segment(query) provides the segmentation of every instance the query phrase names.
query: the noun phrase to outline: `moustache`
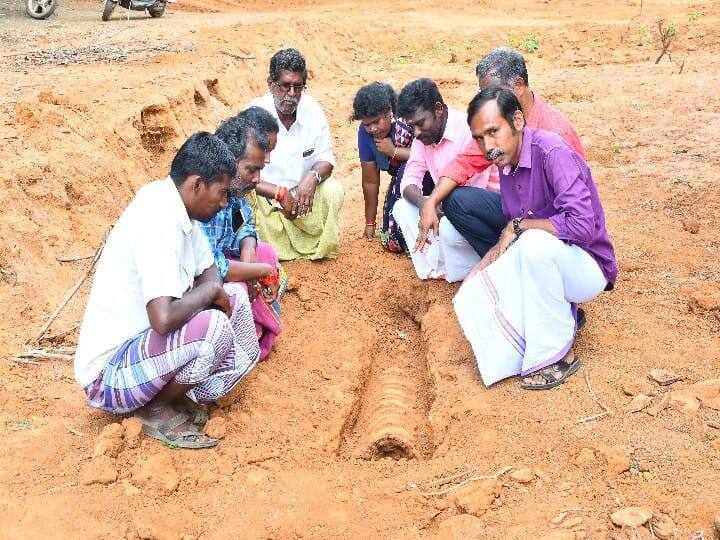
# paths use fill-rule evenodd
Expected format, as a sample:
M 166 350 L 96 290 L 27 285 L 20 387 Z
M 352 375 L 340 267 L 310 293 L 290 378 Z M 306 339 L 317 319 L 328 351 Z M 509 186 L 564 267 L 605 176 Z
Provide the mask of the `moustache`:
M 499 149 L 494 149 L 486 153 L 486 159 L 489 161 L 493 161 L 505 154 L 505 152 Z

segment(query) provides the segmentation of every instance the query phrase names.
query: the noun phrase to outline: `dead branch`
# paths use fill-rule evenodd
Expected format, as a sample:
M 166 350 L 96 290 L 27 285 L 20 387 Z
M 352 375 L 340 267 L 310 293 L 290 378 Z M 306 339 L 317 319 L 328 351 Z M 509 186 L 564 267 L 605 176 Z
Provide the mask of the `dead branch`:
M 669 48 L 676 34 L 676 29 L 674 24 L 670 23 L 666 25 L 664 19 L 657 20 L 658 28 L 662 50 L 655 63 L 657 65 L 663 56 L 667 54 L 670 60 L 671 56 L 669 52 Z
M 107 238 L 107 234 L 105 234 L 88 269 L 69 292 L 63 301 L 54 311 L 46 322 L 42 327 L 37 336 L 32 342 L 33 344 L 37 344 L 60 313 L 80 288 L 92 272 L 94 269 L 96 264 L 99 259 L 105 244 Z
M 579 419 L 577 423 L 584 423 L 592 421 L 597 420 L 610 414 L 610 409 L 601 402 L 596 396 L 590 382 L 588 370 L 585 370 L 585 380 L 589 391 L 591 396 L 595 403 L 603 409 L 603 412 L 597 414 L 592 416 Z
M 38 365 L 42 365 L 41 362 L 30 360 L 24 358 L 14 357 L 10 357 L 10 360 L 16 362 L 16 363 L 27 364 Z
M 45 336 L 40 340 L 43 342 L 52 342 L 57 341 L 67 336 L 75 331 L 80 328 L 80 324 L 75 324 L 69 329 L 49 336 Z
M 59 486 L 55 487 L 43 492 L 38 494 L 38 495 L 42 495 L 51 494 L 66 488 L 71 487 L 77 485 L 77 482 L 70 482 Z
M 511 465 L 502 469 L 493 475 L 485 476 L 477 476 L 469 478 L 461 482 L 443 490 L 427 492 L 422 492 L 421 495 L 427 498 L 446 494 L 459 488 L 471 482 L 482 480 L 486 480 L 497 479 L 512 469 Z
M 428 485 L 433 487 L 437 486 L 441 486 L 451 482 L 459 478 L 470 475 L 477 471 L 477 468 L 472 468 L 450 476 L 439 479 L 429 483 Z
M 228 52 L 228 51 L 221 50 L 220 53 L 231 57 L 237 60 L 252 60 L 256 59 L 256 57 L 251 55 L 240 55 Z
M 25 359 L 38 359 L 61 360 L 65 360 L 72 361 L 74 357 L 72 354 L 45 351 L 41 350 L 33 350 L 17 354 L 14 358 Z
M 57 256 L 56 259 L 57 261 L 62 263 L 82 261 L 83 260 L 91 259 L 94 257 L 94 253 L 89 255 L 73 256 L 62 257 L 64 256 Z
M 1 276 L 7 280 L 9 282 L 11 278 L 13 284 L 17 283 L 17 275 L 16 273 L 6 269 L 2 268 L 0 268 L 0 276 Z

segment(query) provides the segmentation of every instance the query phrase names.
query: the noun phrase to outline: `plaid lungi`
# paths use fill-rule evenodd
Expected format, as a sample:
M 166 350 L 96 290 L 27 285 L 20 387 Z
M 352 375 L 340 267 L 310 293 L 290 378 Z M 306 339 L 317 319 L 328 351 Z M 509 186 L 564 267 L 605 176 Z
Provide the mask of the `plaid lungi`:
M 214 401 L 227 394 L 258 361 L 259 349 L 253 318 L 247 294 L 240 284 L 224 284 L 233 309 L 230 319 L 219 310 L 211 309 L 200 312 L 180 328 L 164 335 L 149 329 L 126 341 L 109 354 L 105 368 L 85 390 L 91 406 L 113 413 L 127 413 L 142 407 L 155 397 L 166 384 L 173 380 L 181 384 L 193 385 L 186 395 L 199 404 Z

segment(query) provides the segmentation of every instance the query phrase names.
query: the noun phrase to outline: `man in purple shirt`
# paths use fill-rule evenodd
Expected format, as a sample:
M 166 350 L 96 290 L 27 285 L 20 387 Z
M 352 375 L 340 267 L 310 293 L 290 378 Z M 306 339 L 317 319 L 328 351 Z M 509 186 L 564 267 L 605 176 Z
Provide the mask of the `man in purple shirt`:
M 487 385 L 513 375 L 525 376 L 520 387 L 533 390 L 551 388 L 562 383 L 579 368 L 581 362 L 572 349 L 576 329 L 573 304 L 590 300 L 605 290 L 612 289 L 617 275 L 615 254 L 606 229 L 603 209 L 591 173 L 582 158 L 556 133 L 526 127 L 519 101 L 511 91 L 500 87 L 488 87 L 475 96 L 468 106 L 468 123 L 480 149 L 499 169 L 503 213 L 509 221 L 498 241 L 469 274 L 453 301 L 459 321 L 473 348 L 483 381 Z

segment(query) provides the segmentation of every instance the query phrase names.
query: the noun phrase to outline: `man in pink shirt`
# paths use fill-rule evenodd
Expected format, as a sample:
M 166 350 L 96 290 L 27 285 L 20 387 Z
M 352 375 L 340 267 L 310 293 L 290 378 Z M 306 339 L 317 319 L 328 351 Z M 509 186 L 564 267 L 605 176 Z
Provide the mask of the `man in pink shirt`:
M 405 238 L 412 240 L 418 237 L 419 215 L 427 199 L 423 191 L 423 181 L 428 173 L 431 177 L 434 185 L 449 162 L 473 141 L 464 115 L 446 105 L 435 83 L 427 78 L 421 78 L 407 84 L 400 93 L 398 101 L 398 114 L 413 130 L 415 136 L 400 187 L 403 198 L 394 205 L 393 214 Z M 473 249 L 442 214 L 439 209 L 436 216 L 438 221 L 438 234 L 420 250 L 411 251 L 411 257 L 418 277 L 422 279 L 445 279 L 455 281 L 462 280 L 476 262 L 476 255 Z M 469 177 L 465 184 L 479 187 L 487 187 L 488 173 L 483 171 Z
M 487 160 L 474 139 L 442 171 L 440 182 L 453 189 L 442 204 L 446 217 L 476 251 L 475 261 L 479 260 L 499 239 L 501 233 L 507 222 L 503 214 L 500 200 L 497 168 Z M 557 133 L 584 159 L 585 152 L 579 137 L 567 118 L 559 111 L 551 106 L 538 94 L 529 87 L 529 81 L 525 60 L 520 53 L 512 49 L 501 47 L 493 50 L 481 59 L 476 69 L 480 90 L 492 86 L 500 86 L 511 90 L 520 102 L 526 125 L 531 128 L 538 128 Z M 417 246 L 421 246 L 430 231 L 438 231 L 437 218 L 427 210 L 421 217 Z M 487 171 L 489 179 L 485 190 L 469 189 L 474 184 L 468 181 L 477 175 L 479 171 Z

